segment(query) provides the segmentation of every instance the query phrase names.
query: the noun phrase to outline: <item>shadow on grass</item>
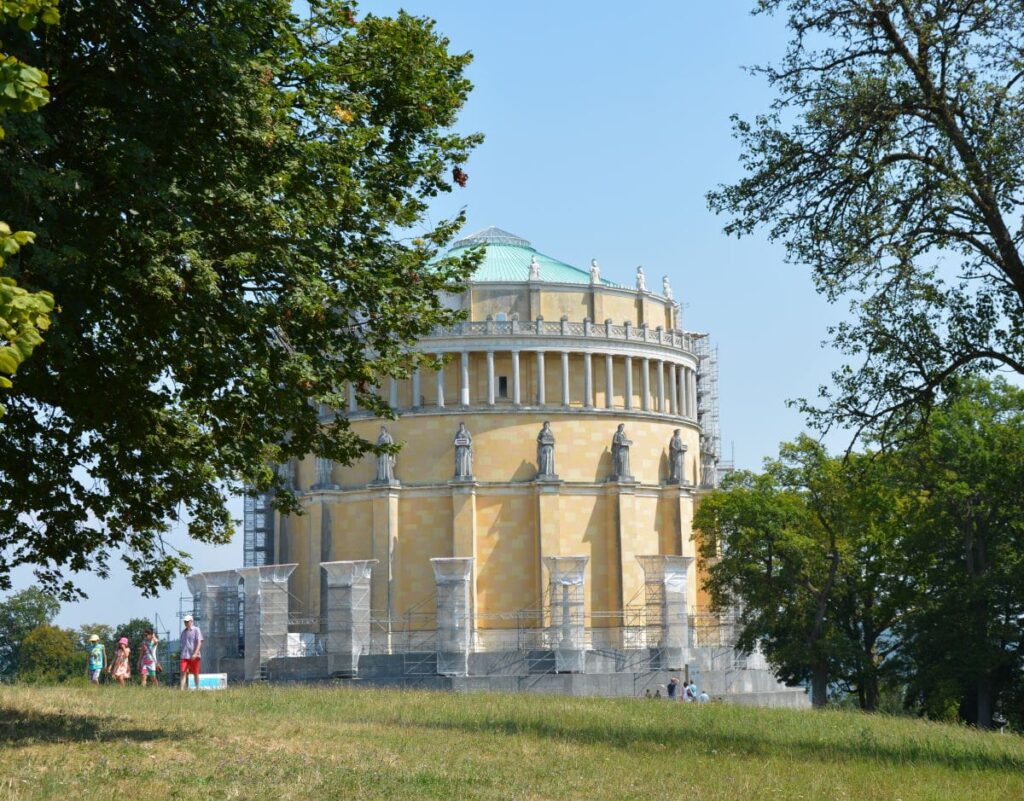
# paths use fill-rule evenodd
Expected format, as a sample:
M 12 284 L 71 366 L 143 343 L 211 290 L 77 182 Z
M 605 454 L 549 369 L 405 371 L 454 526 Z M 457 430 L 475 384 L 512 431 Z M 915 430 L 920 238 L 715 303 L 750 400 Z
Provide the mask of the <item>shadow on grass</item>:
M 106 742 L 118 740 L 127 740 L 135 742 L 151 741 L 177 737 L 177 733 L 171 730 L 153 729 L 125 728 L 114 718 L 66 714 L 27 712 L 17 709 L 0 707 L 0 746 L 17 747 L 43 743 Z
M 600 745 L 628 749 L 646 745 L 683 749 L 693 754 L 717 751 L 722 758 L 732 754 L 755 758 L 786 757 L 827 762 L 857 761 L 904 767 L 930 765 L 968 771 L 985 770 L 1018 773 L 1024 772 L 1024 754 L 990 753 L 968 747 L 958 751 L 942 752 L 943 746 L 956 748 L 956 744 L 939 742 L 932 744 L 909 741 L 896 743 L 880 742 L 869 731 L 856 734 L 852 725 L 848 742 L 794 737 L 768 730 L 761 734 L 727 732 L 691 731 L 670 728 L 658 729 L 652 724 L 651 728 L 614 730 L 603 726 L 569 725 L 550 720 L 501 718 L 475 721 L 415 722 L 403 719 L 403 725 L 471 733 L 498 733 L 510 736 L 527 735 L 587 745 Z

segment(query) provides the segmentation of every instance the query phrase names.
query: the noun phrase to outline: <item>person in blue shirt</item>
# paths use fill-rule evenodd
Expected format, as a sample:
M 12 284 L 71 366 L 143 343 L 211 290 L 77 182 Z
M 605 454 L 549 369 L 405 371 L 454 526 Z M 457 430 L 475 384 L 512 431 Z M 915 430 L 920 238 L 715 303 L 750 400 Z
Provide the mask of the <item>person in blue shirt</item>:
M 107 663 L 105 648 L 97 634 L 92 634 L 89 639 L 90 644 L 88 664 L 88 669 L 90 680 L 94 685 L 99 686 L 100 676 Z

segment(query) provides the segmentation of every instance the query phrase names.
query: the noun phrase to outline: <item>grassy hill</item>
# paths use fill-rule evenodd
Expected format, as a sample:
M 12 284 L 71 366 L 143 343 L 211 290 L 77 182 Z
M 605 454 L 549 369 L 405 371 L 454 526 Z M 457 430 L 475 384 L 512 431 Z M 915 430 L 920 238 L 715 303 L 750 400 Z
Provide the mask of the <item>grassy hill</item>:
M 130 798 L 179 799 L 570 799 L 901 799 L 1014 799 L 1024 797 L 1024 739 L 1013 735 L 984 734 L 957 727 L 850 713 L 772 710 L 627 699 L 591 699 L 513 695 L 461 695 L 319 687 L 246 686 L 219 693 L 187 694 L 164 688 L 36 688 L 0 686 L 0 799 Z

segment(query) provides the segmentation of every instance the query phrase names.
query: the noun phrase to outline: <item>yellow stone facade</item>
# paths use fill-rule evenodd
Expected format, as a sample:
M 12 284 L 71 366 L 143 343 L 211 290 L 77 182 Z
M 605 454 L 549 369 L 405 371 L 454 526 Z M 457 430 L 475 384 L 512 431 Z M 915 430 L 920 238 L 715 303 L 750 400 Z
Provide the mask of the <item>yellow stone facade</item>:
M 391 484 L 375 484 L 377 459 L 373 454 L 350 466 L 333 465 L 328 483 L 312 457 L 292 466 L 304 514 L 276 520 L 268 561 L 298 564 L 290 578 L 292 630 L 318 631 L 325 597 L 320 562 L 375 559 L 370 601 L 376 619 L 433 613 L 435 585 L 431 557 L 474 557 L 471 596 L 477 628 L 481 631 L 513 626 L 516 611 L 542 607 L 547 581 L 545 556 L 587 556 L 584 609 L 596 628 L 611 614 L 643 603 L 644 577 L 637 555 L 695 555 L 692 526 L 694 505 L 708 473 L 702 463 L 699 336 L 681 330 L 678 305 L 671 297 L 642 289 L 611 286 L 585 274 L 577 283 L 539 280 L 472 282 L 465 295 L 449 300 L 466 311 L 467 322 L 424 338 L 418 348 L 447 359 L 441 374 L 425 373 L 378 388 L 400 415 L 396 421 L 382 421 L 357 408 L 353 394 L 345 413 L 356 433 L 373 442 L 383 424 L 400 448 Z M 453 436 L 463 422 L 473 437 L 473 481 L 455 480 Z M 537 434 L 547 420 L 555 437 L 555 481 L 537 480 Z M 633 481 L 612 481 L 612 438 L 620 422 L 632 443 L 629 452 Z M 682 482 L 670 483 L 669 444 L 677 428 L 686 447 Z M 702 604 L 695 562 L 687 586 L 693 612 Z

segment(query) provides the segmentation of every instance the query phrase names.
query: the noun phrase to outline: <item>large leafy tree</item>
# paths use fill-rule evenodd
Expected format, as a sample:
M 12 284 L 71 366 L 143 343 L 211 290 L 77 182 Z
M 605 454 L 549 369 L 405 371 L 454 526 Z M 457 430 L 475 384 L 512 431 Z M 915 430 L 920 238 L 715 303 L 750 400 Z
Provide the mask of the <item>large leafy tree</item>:
M 84 652 L 76 651 L 76 634 L 72 631 L 44 623 L 27 634 L 19 650 L 17 677 L 19 681 L 44 683 L 64 681 L 85 672 L 86 657 Z
M 908 576 L 914 591 L 898 630 L 911 703 L 934 715 L 952 707 L 964 721 L 988 728 L 997 711 L 1021 724 L 1024 695 L 1024 493 L 1024 391 L 1001 382 L 964 381 L 932 411 L 926 434 L 900 452 L 906 486 L 915 492 L 918 502 L 907 523 Z
M 12 116 L 0 152 L 0 218 L 38 233 L 14 268 L 20 284 L 59 296 L 63 308 L 43 347 L 23 367 L 0 434 L 0 587 L 16 564 L 32 564 L 43 586 L 70 597 L 77 592 L 66 571 L 108 572 L 110 557 L 120 552 L 141 588 L 151 593 L 187 567 L 181 543 L 168 533 L 181 520 L 195 539 L 223 543 L 233 533 L 224 494 L 247 484 L 264 490 L 279 482 L 269 465 L 310 452 L 345 463 L 373 447 L 323 411 L 343 407 L 347 383 L 356 385 L 362 405 L 387 413 L 371 389 L 390 375 L 402 376 L 425 357 L 408 355 L 408 345 L 437 324 L 454 320 L 438 293 L 457 288 L 472 264 L 432 259 L 460 224 L 459 218 L 427 226 L 424 215 L 430 198 L 466 180 L 462 165 L 479 137 L 459 134 L 452 127 L 471 86 L 463 74 L 470 55 L 452 53 L 431 21 L 400 14 L 393 18 L 359 17 L 352 3 L 316 0 L 300 18 L 285 0 L 70 0 L 62 5 L 61 26 L 42 35 L 7 26 L 2 37 L 14 56 L 48 70 L 53 101 L 34 114 Z M 279 486 L 277 504 L 294 509 L 293 494 Z
M 1020 133 L 1024 117 L 1024 4 L 983 0 L 759 0 L 758 12 L 786 12 L 793 39 L 781 63 L 756 69 L 777 93 L 771 113 L 735 123 L 747 176 L 708 195 L 711 207 L 732 217 L 725 230 L 738 236 L 766 226 L 772 238 L 784 242 L 791 261 L 810 266 L 817 289 L 831 300 L 849 296 L 853 315 L 833 330 L 835 344 L 851 357 L 851 364 L 833 374 L 834 387 L 821 389 L 825 404 L 804 403 L 816 421 L 872 428 L 882 439 L 918 420 L 946 379 L 966 371 L 1002 368 L 1024 375 L 1024 229 L 1019 222 L 1024 198 L 1024 149 Z
M 0 603 L 0 676 L 12 676 L 18 671 L 18 658 L 20 646 L 28 634 L 36 628 L 50 624 L 59 612 L 60 604 L 56 599 L 36 587 L 31 587 L 11 595 Z
M 896 532 L 900 503 L 886 478 L 887 464 L 869 457 L 831 458 L 819 443 L 806 436 L 781 447 L 778 460 L 767 460 L 764 473 L 738 472 L 726 478 L 720 490 L 703 499 L 693 522 L 703 534 L 699 550 L 714 607 L 739 612 L 738 648 L 749 651 L 759 646 L 781 679 L 792 684 L 809 682 L 814 706 L 825 706 L 830 686 L 855 692 L 863 709 L 877 708 L 882 674 L 889 671 L 894 648 L 893 627 L 900 611 L 904 588 Z

